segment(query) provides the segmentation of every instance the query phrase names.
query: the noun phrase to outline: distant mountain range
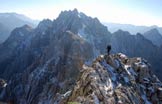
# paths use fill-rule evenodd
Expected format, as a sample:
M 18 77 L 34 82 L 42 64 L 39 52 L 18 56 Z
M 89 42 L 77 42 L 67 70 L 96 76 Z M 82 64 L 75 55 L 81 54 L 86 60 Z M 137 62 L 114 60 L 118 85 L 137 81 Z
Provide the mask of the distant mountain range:
M 161 35 L 162 33 L 162 27 L 159 27 L 155 25 L 156 26 L 137 26 L 129 24 L 125 24 L 113 23 L 108 23 L 104 22 L 103 24 L 108 27 L 108 30 L 113 33 L 114 32 L 115 32 L 120 29 L 126 31 L 130 32 L 133 36 L 134 35 L 138 33 L 141 33 L 142 34 L 152 29 L 156 28 L 160 33 Z
M 156 28 L 154 28 L 144 33 L 143 36 L 149 40 L 154 44 L 157 46 L 161 46 L 162 44 L 162 36 Z
M 32 27 L 28 25 L 24 25 L 13 30 L 7 40 L 0 45 L 0 78 L 5 79 L 8 85 L 4 88 L 0 89 L 0 100 L 18 104 L 53 104 L 58 103 L 56 98 L 59 97 L 59 93 L 63 94 L 72 89 L 75 84 L 76 86 L 76 79 L 80 76 L 79 72 L 82 71 L 82 67 L 84 64 L 88 66 L 92 66 L 92 68 L 97 69 L 94 75 L 95 76 L 99 75 L 103 81 L 112 81 L 114 77 L 111 79 L 104 80 L 100 74 L 104 72 L 103 64 L 96 62 L 95 61 L 93 65 L 93 60 L 101 54 L 106 54 L 106 48 L 109 43 L 112 47 L 111 53 L 123 53 L 130 57 L 140 57 L 144 58 L 143 61 L 136 60 L 135 64 L 133 64 L 129 67 L 133 67 L 137 64 L 141 64 L 136 67 L 139 74 L 142 70 L 142 81 L 143 79 L 143 73 L 149 73 L 151 72 L 146 72 L 148 67 L 162 80 L 161 74 L 162 72 L 161 68 L 162 66 L 161 59 L 162 61 L 162 46 L 158 43 L 158 47 L 151 38 L 145 38 L 151 36 L 155 33 L 159 36 L 158 32 L 155 30 L 150 30 L 151 32 L 147 32 L 144 34 L 139 33 L 135 35 L 130 34 L 128 31 L 120 30 L 113 33 L 109 32 L 106 26 L 103 25 L 97 18 L 93 18 L 84 14 L 80 12 L 76 9 L 73 10 L 62 11 L 57 18 L 52 21 L 47 19 L 41 21 L 36 28 L 32 28 Z M 122 64 L 118 63 L 121 67 L 114 70 L 124 70 L 123 75 L 119 75 L 120 77 L 129 76 L 131 75 L 125 75 L 126 73 L 130 74 L 126 68 Z M 114 60 L 122 61 L 120 60 L 123 56 L 121 54 L 120 58 L 114 59 L 112 63 L 116 63 L 118 62 Z M 157 82 L 153 78 L 148 76 L 152 82 Z M 89 86 L 89 82 L 81 84 L 82 85 Z M 82 93 L 87 92 L 86 89 L 81 89 Z M 132 86 L 136 86 L 135 82 L 131 82 Z M 123 79 L 121 82 L 123 82 L 122 86 L 126 85 Z M 120 63 L 130 61 L 126 59 Z M 146 98 L 138 99 L 145 103 L 142 99 L 148 99 L 144 96 Z M 118 72 L 109 71 L 110 74 Z M 108 79 L 109 74 L 105 74 L 105 78 L 107 75 Z M 107 60 L 111 61 L 111 57 Z M 144 88 L 142 84 L 142 92 Z M 93 76 L 93 75 L 86 75 L 88 76 Z M 109 84 L 108 82 L 103 84 Z M 145 66 L 146 62 L 147 66 Z
M 145 38 L 149 40 L 155 45 L 160 47 L 162 44 L 162 27 L 154 26 L 149 26 L 151 27 L 147 26 L 137 26 L 128 24 L 124 24 L 110 23 L 104 23 L 104 25 L 108 27 L 108 30 L 112 33 L 113 33 L 119 30 L 127 31 L 131 34 L 129 35 L 136 35 L 137 33 L 141 33 Z
M 4 42 L 8 37 L 9 36 L 11 31 L 17 27 L 20 27 L 26 24 L 33 27 L 36 27 L 39 21 L 35 20 L 33 20 L 21 14 L 13 13 L 0 13 L 0 43 Z

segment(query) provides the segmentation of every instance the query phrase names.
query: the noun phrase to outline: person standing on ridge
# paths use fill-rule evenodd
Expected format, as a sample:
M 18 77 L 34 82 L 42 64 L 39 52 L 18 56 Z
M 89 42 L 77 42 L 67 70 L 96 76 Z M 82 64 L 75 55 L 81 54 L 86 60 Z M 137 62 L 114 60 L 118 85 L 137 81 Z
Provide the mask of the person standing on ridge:
M 108 45 L 107 48 L 107 54 L 110 55 L 111 45 Z

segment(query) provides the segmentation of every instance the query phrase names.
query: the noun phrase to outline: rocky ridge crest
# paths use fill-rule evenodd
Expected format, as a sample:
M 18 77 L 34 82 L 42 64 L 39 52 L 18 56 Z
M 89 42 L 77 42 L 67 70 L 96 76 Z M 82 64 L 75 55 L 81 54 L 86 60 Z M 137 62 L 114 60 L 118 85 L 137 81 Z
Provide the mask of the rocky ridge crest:
M 92 66 L 89 66 L 83 65 L 83 69 L 81 70 L 80 75 L 75 86 L 74 86 L 73 90 L 68 92 L 62 96 L 61 97 L 59 96 L 61 100 L 58 100 L 59 103 L 63 103 L 74 102 L 86 104 L 139 104 L 158 104 L 162 103 L 162 84 L 158 79 L 152 72 L 150 69 L 150 67 L 149 63 L 145 60 L 141 58 L 137 57 L 138 58 L 129 58 L 123 54 L 119 53 L 120 54 L 114 54 L 109 56 L 107 55 L 102 55 L 97 58 L 93 63 Z

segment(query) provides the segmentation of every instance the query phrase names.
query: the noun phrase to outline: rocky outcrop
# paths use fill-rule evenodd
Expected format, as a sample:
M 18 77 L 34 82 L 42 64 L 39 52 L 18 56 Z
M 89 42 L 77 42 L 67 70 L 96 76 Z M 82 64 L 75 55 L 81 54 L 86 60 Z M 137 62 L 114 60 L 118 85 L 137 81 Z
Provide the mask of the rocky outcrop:
M 80 75 L 72 91 L 68 92 L 61 96 L 64 98 L 57 102 L 59 102 L 60 103 L 68 103 L 73 102 L 87 104 L 101 104 L 99 103 L 108 104 L 161 104 L 162 102 L 161 94 L 162 92 L 162 84 L 155 75 L 151 71 L 149 63 L 145 60 L 141 58 L 129 58 L 123 54 L 119 53 L 120 54 L 110 55 L 111 56 L 103 55 L 99 56 L 93 63 L 92 66 L 88 66 L 84 65 L 82 71 L 81 69 Z

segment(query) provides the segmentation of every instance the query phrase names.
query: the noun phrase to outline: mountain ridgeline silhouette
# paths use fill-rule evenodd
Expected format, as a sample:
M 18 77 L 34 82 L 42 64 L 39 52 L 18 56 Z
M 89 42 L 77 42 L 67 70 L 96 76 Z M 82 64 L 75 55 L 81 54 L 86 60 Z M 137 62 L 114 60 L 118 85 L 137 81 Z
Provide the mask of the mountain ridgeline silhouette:
M 76 9 L 72 10 L 62 11 L 57 18 L 52 21 L 48 19 L 41 21 L 35 29 L 27 25 L 17 28 L 12 31 L 10 36 L 4 43 L 0 44 L 0 77 L 6 80 L 9 82 L 7 86 L 0 90 L 0 99 L 7 102 L 11 101 L 17 104 L 38 104 L 40 103 L 53 104 L 56 100 L 58 93 L 62 94 L 65 93 L 73 88 L 75 84 L 83 65 L 91 65 L 93 60 L 101 54 L 105 54 L 107 45 L 111 43 L 112 49 L 110 53 L 117 53 L 121 52 L 131 57 L 141 57 L 147 60 L 153 66 L 150 66 L 153 72 L 162 80 L 160 76 L 161 71 L 160 68 L 162 66 L 161 59 L 162 61 L 162 56 L 160 52 L 162 52 L 162 46 L 158 46 L 154 45 L 151 41 L 145 38 L 142 34 L 132 35 L 128 32 L 120 30 L 112 34 L 108 30 L 106 26 L 102 25 L 98 19 L 87 16 Z
M 21 14 L 13 13 L 0 13 L 0 43 L 4 42 L 9 36 L 12 30 L 18 27 L 20 27 L 26 24 L 33 27 L 36 27 L 39 21 L 35 20 L 33 20 Z

